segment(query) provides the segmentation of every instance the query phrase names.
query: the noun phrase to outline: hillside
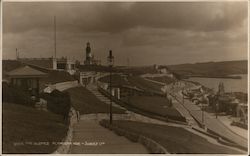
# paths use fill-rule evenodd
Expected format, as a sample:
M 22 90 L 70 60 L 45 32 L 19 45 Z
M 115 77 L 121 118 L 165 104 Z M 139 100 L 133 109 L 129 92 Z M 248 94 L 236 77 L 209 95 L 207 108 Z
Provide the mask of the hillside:
M 247 74 L 248 67 L 248 63 L 247 60 L 241 60 L 239 61 L 234 61 L 214 62 L 210 62 L 200 63 L 190 64 L 170 65 L 167 66 L 170 70 L 174 72 L 183 76 L 188 76 L 193 77 L 197 76 L 204 77 L 225 77 L 232 78 L 227 76 L 229 75 L 242 74 Z
M 3 143 L 3 153 L 26 153 L 26 154 L 30 153 L 34 154 L 35 153 L 51 153 L 55 151 L 58 145 L 51 143 L 53 142 L 59 142 L 65 137 L 67 130 L 67 126 L 64 122 L 62 116 L 54 114 L 50 112 L 40 111 L 30 107 L 23 106 L 19 104 L 7 103 L 3 103 L 3 119 L 2 123 Z M 48 142 L 50 145 L 35 145 L 42 142 Z

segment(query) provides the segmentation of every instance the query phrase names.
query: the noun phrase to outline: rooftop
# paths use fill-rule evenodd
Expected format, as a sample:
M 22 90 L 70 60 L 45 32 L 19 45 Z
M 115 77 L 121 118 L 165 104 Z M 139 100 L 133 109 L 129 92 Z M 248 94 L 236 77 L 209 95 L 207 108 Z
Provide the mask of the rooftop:
M 35 69 L 28 66 L 23 66 L 25 67 L 20 67 L 11 71 L 7 73 L 8 76 L 16 78 L 25 78 L 38 77 L 42 77 L 46 75 L 46 73 L 40 71 Z

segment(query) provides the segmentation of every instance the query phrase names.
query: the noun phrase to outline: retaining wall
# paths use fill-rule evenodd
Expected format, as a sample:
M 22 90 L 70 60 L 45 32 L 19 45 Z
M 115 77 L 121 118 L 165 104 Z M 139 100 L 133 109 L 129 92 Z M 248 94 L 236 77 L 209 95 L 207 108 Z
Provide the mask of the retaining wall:
M 77 124 L 77 116 L 76 112 L 72 106 L 69 114 L 70 120 L 68 131 L 66 136 L 62 141 L 63 145 L 59 146 L 57 149 L 53 154 L 65 154 L 69 153 L 69 152 L 71 145 L 73 134 L 73 126 L 76 122 Z

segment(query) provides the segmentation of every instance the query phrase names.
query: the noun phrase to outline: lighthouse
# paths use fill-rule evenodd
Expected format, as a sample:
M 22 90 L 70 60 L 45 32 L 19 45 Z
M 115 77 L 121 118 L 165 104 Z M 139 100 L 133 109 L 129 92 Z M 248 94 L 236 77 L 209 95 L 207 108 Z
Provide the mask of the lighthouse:
M 91 65 L 92 63 L 92 56 L 90 44 L 91 43 L 87 42 L 86 53 L 85 57 L 86 56 L 84 63 L 86 65 Z

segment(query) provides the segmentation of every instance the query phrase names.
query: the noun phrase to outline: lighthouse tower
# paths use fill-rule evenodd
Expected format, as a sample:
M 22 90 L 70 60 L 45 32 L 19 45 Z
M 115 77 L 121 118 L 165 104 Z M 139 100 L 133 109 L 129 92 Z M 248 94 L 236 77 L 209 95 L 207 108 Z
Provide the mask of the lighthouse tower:
M 86 53 L 86 57 L 84 63 L 86 65 L 91 65 L 92 63 L 92 55 L 91 51 L 90 44 L 91 43 L 87 42 Z

